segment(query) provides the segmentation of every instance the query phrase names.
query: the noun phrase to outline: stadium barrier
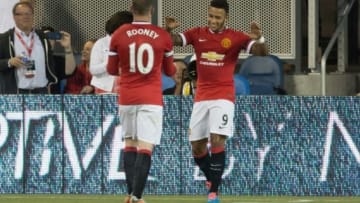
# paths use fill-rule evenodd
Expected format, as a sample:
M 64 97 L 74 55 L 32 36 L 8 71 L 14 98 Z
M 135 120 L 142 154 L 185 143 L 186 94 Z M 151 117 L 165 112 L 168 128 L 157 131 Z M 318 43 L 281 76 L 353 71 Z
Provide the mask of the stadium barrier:
M 227 141 L 227 152 L 226 167 L 221 188 L 221 194 L 241 195 L 360 195 L 360 129 L 360 97 L 305 97 L 283 96 L 239 96 L 236 102 L 235 124 L 234 137 Z M 0 193 L 49 194 L 126 194 L 125 176 L 123 171 L 122 154 L 123 143 L 120 134 L 121 128 L 117 114 L 116 97 L 112 95 L 92 96 L 39 96 L 33 95 L 21 96 L 0 96 Z M 164 96 L 164 125 L 161 145 L 155 148 L 146 194 L 205 194 L 204 177 L 193 162 L 187 136 L 187 128 L 192 107 L 192 97 Z

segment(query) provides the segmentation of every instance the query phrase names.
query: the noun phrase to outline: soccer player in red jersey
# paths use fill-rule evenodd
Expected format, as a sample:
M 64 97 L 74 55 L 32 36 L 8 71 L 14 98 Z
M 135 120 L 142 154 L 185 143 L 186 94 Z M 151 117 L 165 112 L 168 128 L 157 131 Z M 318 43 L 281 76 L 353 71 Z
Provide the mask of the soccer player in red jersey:
M 151 17 L 154 10 L 152 0 L 132 0 L 131 10 L 135 20 L 130 24 L 123 25 L 114 32 L 111 40 L 109 58 L 107 67 L 107 71 L 112 75 L 121 75 L 119 93 L 119 111 L 122 127 L 122 134 L 125 138 L 124 161 L 124 165 L 128 190 L 128 195 L 125 200 L 126 203 L 143 203 L 142 195 L 151 165 L 151 157 L 154 146 L 160 144 L 163 120 L 163 103 L 161 77 L 162 69 L 166 75 L 173 76 L 176 72 L 176 68 L 173 63 L 173 46 L 170 34 L 160 27 L 151 24 Z
M 234 30 L 226 27 L 225 25 L 228 18 L 229 6 L 226 0 L 212 0 L 208 9 L 208 27 L 196 27 L 179 34 L 172 34 L 173 43 L 178 46 L 193 45 L 196 55 L 197 77 L 197 87 L 192 114 L 190 120 L 189 133 L 189 137 L 192 147 L 192 151 L 195 162 L 203 172 L 207 180 L 207 186 L 209 190 L 208 199 L 208 203 L 219 203 L 218 190 L 225 165 L 225 143 L 227 138 L 232 136 L 233 130 L 235 91 L 233 77 L 234 69 L 238 59 L 239 54 L 241 50 L 246 50 L 257 55 L 265 51 L 267 48 L 256 39 L 262 39 L 260 29 L 254 22 L 251 26 L 251 33 L 249 34 Z M 172 17 L 165 17 L 166 29 L 170 32 L 180 24 Z M 207 145 L 210 140 L 210 151 L 209 153 Z

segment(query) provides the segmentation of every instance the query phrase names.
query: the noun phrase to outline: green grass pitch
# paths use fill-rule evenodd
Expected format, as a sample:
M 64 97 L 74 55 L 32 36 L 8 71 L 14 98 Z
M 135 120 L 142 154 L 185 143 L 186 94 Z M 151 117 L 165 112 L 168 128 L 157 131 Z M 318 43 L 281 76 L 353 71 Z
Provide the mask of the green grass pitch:
M 124 196 L 118 195 L 32 195 L 0 195 L 0 203 L 123 203 Z M 360 203 L 360 196 L 352 197 L 314 197 L 302 196 L 298 197 L 292 196 L 220 196 L 221 203 Z M 143 197 L 147 203 L 206 203 L 206 196 L 187 196 L 183 195 L 177 196 L 158 196 L 148 195 Z

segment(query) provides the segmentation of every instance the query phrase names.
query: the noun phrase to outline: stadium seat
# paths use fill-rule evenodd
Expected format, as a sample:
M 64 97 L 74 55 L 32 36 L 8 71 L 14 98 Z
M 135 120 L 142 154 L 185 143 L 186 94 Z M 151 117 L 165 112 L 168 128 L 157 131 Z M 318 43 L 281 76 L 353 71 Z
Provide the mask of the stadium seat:
M 267 56 L 251 56 L 244 60 L 239 71 L 239 74 L 249 80 L 250 86 L 250 91 L 252 95 L 267 95 L 286 94 L 284 88 L 284 76 L 282 64 L 281 60 L 277 57 L 273 55 Z
M 62 81 L 61 79 L 59 83 L 60 85 L 60 94 L 64 94 L 65 92 L 66 85 L 67 81 L 66 79 L 62 79 Z
M 167 89 L 171 88 L 175 86 L 175 82 L 171 77 L 167 76 L 163 73 L 162 74 L 162 91 L 166 90 Z
M 235 74 L 234 77 L 235 91 L 236 95 L 249 95 L 250 93 L 250 85 L 248 80 L 244 77 L 238 74 Z

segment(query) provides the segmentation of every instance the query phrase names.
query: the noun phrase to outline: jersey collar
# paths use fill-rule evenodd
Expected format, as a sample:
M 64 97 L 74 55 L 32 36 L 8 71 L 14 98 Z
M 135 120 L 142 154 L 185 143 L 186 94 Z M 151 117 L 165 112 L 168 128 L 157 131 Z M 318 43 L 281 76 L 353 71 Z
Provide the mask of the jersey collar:
M 225 26 L 222 31 L 216 33 L 214 32 L 209 28 L 209 32 L 212 34 L 220 34 L 224 32 L 224 31 L 228 29 L 228 28 L 229 27 Z
M 151 22 L 145 21 L 136 21 L 132 22 L 132 24 L 151 24 Z

